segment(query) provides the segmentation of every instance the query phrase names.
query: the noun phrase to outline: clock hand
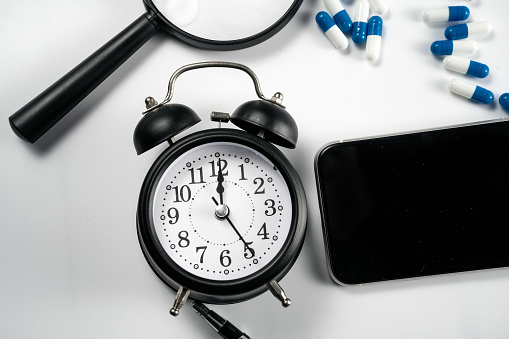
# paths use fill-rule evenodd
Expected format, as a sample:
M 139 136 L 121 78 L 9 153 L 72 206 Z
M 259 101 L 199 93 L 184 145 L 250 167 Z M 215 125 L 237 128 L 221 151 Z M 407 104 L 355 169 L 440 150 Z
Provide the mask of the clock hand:
M 221 219 L 226 219 L 227 221 L 236 233 L 241 241 L 244 243 L 245 247 L 252 254 L 250 255 L 255 256 L 254 249 L 250 248 L 248 244 L 244 239 L 232 222 L 228 216 L 229 211 L 227 206 L 223 204 L 219 204 L 216 199 L 212 197 L 213 202 L 217 205 L 215 206 L 221 207 L 221 212 L 219 212 L 224 214 L 222 214 L 216 213 L 216 216 Z
M 223 184 L 224 180 L 224 177 L 222 173 L 221 164 L 221 160 L 219 157 L 218 166 L 218 171 L 217 180 L 218 184 L 216 189 L 217 193 L 219 193 L 220 200 L 220 204 L 223 205 L 223 198 L 224 188 Z

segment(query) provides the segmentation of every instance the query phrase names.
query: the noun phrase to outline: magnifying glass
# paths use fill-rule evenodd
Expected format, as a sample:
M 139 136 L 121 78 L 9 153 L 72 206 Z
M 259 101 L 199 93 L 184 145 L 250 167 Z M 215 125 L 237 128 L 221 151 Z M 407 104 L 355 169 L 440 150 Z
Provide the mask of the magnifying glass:
M 259 43 L 274 35 L 285 26 L 297 11 L 303 0 L 143 0 L 146 12 L 116 36 L 38 96 L 8 118 L 14 132 L 22 139 L 31 143 L 35 142 L 146 42 L 160 29 L 195 47 L 216 50 L 233 50 L 249 47 Z

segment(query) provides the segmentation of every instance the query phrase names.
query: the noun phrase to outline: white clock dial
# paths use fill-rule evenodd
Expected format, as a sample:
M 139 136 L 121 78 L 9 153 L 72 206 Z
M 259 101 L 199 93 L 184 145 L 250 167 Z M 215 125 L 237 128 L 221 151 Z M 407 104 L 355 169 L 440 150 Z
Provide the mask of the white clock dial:
M 257 272 L 271 262 L 280 251 L 289 236 L 292 218 L 292 203 L 287 183 L 276 166 L 267 158 L 250 147 L 230 142 L 212 142 L 193 148 L 181 155 L 168 166 L 158 182 L 153 200 L 152 211 L 154 227 L 158 239 L 166 254 L 178 265 L 193 275 L 212 280 L 232 280 L 242 278 Z

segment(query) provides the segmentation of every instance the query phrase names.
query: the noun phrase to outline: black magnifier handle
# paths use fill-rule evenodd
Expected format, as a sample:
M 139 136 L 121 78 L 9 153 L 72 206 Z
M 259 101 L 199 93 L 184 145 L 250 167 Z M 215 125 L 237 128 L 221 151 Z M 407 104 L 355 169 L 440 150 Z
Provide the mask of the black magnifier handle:
M 158 26 L 150 14 L 146 12 L 121 32 L 51 86 L 8 118 L 14 132 L 23 140 L 33 143 L 62 118 L 123 63 L 157 32 Z

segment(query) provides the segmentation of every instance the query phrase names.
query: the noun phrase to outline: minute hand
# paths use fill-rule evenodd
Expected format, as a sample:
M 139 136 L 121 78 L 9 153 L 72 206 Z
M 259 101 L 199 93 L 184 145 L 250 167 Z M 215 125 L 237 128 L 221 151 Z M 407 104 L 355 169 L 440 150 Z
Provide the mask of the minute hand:
M 230 225 L 236 233 L 241 241 L 243 242 L 245 246 L 250 252 L 254 257 L 254 250 L 251 248 L 250 248 L 248 244 L 244 239 L 232 222 L 228 216 L 225 216 L 225 218 Z M 218 206 L 219 204 L 215 198 L 213 196 L 212 198 L 213 202 Z

